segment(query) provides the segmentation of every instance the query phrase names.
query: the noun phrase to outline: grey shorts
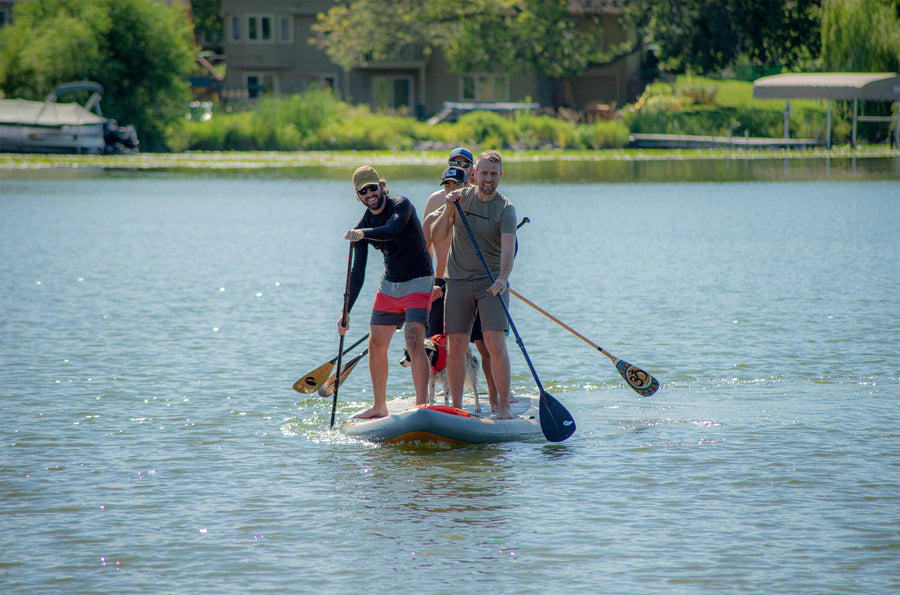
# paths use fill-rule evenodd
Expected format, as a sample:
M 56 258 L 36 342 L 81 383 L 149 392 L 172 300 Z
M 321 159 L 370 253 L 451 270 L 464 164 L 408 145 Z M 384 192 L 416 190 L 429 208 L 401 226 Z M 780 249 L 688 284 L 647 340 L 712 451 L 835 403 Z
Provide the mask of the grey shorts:
M 473 280 L 463 280 L 447 279 L 444 302 L 444 329 L 446 333 L 463 333 L 469 336 L 477 312 L 480 317 L 482 331 L 498 330 L 506 332 L 508 328 L 508 322 L 504 308 L 497 297 L 488 292 L 491 282 L 486 278 Z M 503 297 L 504 303 L 508 305 L 509 293 L 504 291 Z

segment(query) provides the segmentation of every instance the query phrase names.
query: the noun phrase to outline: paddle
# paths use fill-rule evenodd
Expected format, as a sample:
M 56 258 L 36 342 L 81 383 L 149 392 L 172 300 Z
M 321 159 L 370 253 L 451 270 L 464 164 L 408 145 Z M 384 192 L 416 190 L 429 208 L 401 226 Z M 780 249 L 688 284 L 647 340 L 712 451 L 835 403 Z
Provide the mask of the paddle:
M 510 289 L 510 293 L 526 303 L 593 347 L 611 359 L 617 370 L 630 387 L 638 393 L 644 396 L 649 396 L 655 393 L 659 387 L 658 381 L 651 375 L 638 367 L 617 358 L 544 310 L 514 290 Z
M 329 377 L 338 358 L 336 356 L 307 375 L 299 379 L 294 383 L 293 388 L 295 391 L 306 394 L 316 391 Z M 368 332 L 367 334 L 347 348 L 343 352 L 344 356 L 369 337 Z
M 351 277 L 354 246 L 351 241 L 349 248 L 346 282 L 341 320 L 341 327 L 347 326 L 348 322 Z M 338 392 L 341 382 L 340 376 L 338 376 L 334 384 L 334 390 L 330 421 L 330 428 L 333 428 L 335 419 L 336 408 L 338 399 Z M 338 370 L 342 370 L 341 361 L 344 350 L 344 334 L 340 334 L 339 347 L 336 366 Z
M 560 442 L 565 440 L 573 434 L 576 428 L 575 421 L 563 405 L 545 390 L 537 374 L 501 293 L 497 295 L 501 303 L 510 326 L 514 333 L 517 343 L 532 374 L 540 392 L 539 405 L 539 416 L 542 432 L 547 440 L 553 442 Z M 485 270 L 492 285 L 495 280 L 486 262 L 469 223 L 458 202 L 453 202 L 473 244 L 475 251 Z
M 357 363 L 368 353 L 368 348 L 361 353 L 346 363 L 342 368 L 340 378 L 340 382 L 342 385 Z M 335 389 L 334 385 L 335 383 L 336 374 L 332 376 L 323 384 L 318 389 L 319 396 L 326 397 L 331 396 Z

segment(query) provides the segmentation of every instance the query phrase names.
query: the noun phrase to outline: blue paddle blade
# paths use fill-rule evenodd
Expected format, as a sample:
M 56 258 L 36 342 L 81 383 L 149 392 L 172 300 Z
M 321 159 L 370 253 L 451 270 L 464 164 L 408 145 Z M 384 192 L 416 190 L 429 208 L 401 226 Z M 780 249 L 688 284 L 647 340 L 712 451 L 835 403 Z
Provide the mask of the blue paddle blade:
M 550 394 L 542 390 L 539 401 L 539 416 L 542 432 L 547 440 L 553 442 L 561 442 L 567 439 L 575 432 L 576 426 L 574 419 L 566 408 Z

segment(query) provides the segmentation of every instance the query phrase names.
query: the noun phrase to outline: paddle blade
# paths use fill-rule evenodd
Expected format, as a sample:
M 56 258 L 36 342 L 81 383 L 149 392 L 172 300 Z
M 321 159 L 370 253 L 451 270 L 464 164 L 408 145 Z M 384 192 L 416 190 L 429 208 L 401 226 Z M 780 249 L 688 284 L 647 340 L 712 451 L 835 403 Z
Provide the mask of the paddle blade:
M 306 376 L 296 381 L 293 385 L 293 389 L 299 393 L 308 394 L 316 391 L 328 378 L 334 366 L 334 362 L 327 362 Z
M 553 442 L 561 442 L 567 439 L 575 432 L 576 426 L 574 419 L 566 408 L 550 394 L 542 390 L 539 401 L 539 416 L 542 432 L 547 440 Z
M 642 396 L 649 396 L 655 393 L 659 388 L 659 383 L 653 376 L 641 369 L 623 360 L 616 361 L 616 367 L 622 377 L 632 389 Z
M 367 353 L 369 349 L 367 349 L 342 366 L 341 379 L 340 381 L 342 385 L 356 365 Z M 334 395 L 336 374 L 332 376 L 323 384 L 318 389 L 318 394 L 323 397 L 333 396 Z

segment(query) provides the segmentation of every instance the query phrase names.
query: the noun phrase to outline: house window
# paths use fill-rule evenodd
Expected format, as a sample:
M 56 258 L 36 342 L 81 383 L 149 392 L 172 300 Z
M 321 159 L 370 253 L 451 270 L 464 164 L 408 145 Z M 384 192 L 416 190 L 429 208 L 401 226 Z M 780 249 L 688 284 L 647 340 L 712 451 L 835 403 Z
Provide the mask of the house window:
M 460 94 L 463 101 L 491 102 L 508 100 L 509 90 L 509 83 L 508 76 L 504 75 L 482 74 L 475 75 L 461 75 L 461 85 L 462 89 Z
M 9 24 L 9 10 L 5 8 L 0 8 L 0 28 L 8 24 Z
M 374 78 L 374 103 L 376 108 L 386 108 L 391 109 L 403 107 L 409 108 L 412 104 L 412 77 L 400 77 L 380 76 Z
M 284 43 L 293 43 L 293 19 L 289 16 L 278 16 L 278 28 L 279 26 L 278 36 L 279 42 Z
M 241 41 L 241 17 L 237 16 L 233 16 L 230 21 L 231 25 L 231 40 L 235 42 Z
M 249 15 L 247 18 L 247 39 L 251 42 L 269 42 L 273 41 L 272 17 L 264 15 Z
M 246 85 L 249 98 L 257 98 L 264 94 L 273 95 L 275 91 L 275 78 L 271 75 L 251 74 L 246 76 Z

